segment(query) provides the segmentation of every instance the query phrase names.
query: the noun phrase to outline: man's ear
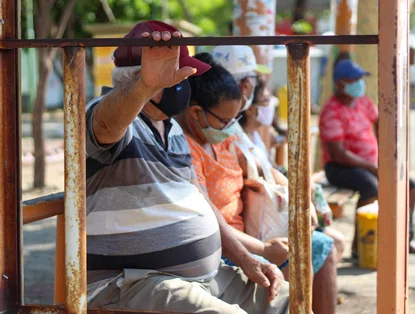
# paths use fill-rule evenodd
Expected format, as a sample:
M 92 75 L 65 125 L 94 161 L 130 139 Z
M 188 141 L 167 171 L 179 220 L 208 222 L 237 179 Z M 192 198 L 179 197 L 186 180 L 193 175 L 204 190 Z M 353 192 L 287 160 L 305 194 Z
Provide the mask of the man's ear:
M 202 108 L 200 106 L 193 102 L 191 102 L 189 106 L 189 113 L 190 117 L 194 120 L 198 120 L 199 115 L 202 111 Z

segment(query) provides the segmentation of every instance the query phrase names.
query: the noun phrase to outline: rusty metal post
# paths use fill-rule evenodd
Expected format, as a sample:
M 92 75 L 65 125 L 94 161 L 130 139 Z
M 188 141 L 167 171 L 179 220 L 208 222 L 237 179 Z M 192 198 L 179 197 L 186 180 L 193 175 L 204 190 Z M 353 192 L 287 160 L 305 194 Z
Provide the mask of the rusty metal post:
M 65 218 L 64 214 L 57 215 L 56 230 L 56 236 L 55 261 L 54 286 L 54 304 L 59 305 L 65 305 L 66 303 L 65 267 Z
M 20 230 L 21 226 L 20 205 L 20 146 L 19 142 L 20 130 L 20 100 L 20 81 L 19 54 L 17 50 L 0 50 L 0 165 L 0 285 L 0 312 L 5 311 L 15 312 L 17 307 L 21 301 L 21 275 L 20 264 L 21 260 L 20 247 L 21 241 Z M 13 0 L 2 0 L 0 4 L 0 39 L 19 39 L 19 12 L 18 2 Z
M 290 257 L 289 269 L 290 277 L 290 312 L 298 314 L 310 314 L 312 310 L 312 281 L 311 258 L 311 234 L 310 205 L 311 193 L 310 180 L 311 176 L 310 170 L 310 69 L 309 48 L 308 44 L 287 44 L 288 54 L 288 144 L 289 156 L 288 160 L 289 196 L 289 223 Z
M 85 156 L 85 49 L 80 47 L 70 47 L 64 49 L 64 121 L 65 147 L 65 195 L 64 199 L 65 207 L 65 256 L 66 278 L 66 305 L 69 314 L 77 314 L 86 313 L 86 203 L 85 180 L 86 173 Z
M 409 31 L 409 0 L 379 0 L 379 45 L 378 49 L 379 89 L 379 189 L 378 252 L 378 269 L 377 312 L 382 314 L 407 313 L 408 283 L 408 207 L 409 203 L 408 182 L 408 137 L 409 95 L 408 74 L 409 60 L 408 35 Z

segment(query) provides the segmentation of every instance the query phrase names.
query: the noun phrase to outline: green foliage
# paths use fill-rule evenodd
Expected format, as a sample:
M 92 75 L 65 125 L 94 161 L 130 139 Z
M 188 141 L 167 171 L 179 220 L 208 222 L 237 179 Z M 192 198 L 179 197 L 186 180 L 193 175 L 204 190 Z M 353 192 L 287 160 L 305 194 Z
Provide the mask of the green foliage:
M 227 35 L 232 16 L 233 2 L 229 0 L 210 0 L 206 1 L 194 0 L 118 0 L 108 0 L 108 3 L 116 19 L 117 24 L 138 22 L 143 20 L 152 19 L 162 19 L 162 5 L 167 2 L 168 10 L 168 15 L 170 19 L 181 19 L 186 20 L 185 16 L 190 16 L 190 22 L 198 26 L 202 29 L 203 35 Z M 64 37 L 69 35 L 77 37 L 88 37 L 91 36 L 82 29 L 85 24 L 105 23 L 109 22 L 100 0 L 78 0 L 67 32 Z M 56 25 L 64 10 L 68 0 L 56 0 L 51 10 L 51 17 Z M 26 9 L 27 1 L 34 1 L 35 13 L 39 0 L 22 0 L 22 35 L 25 39 L 27 27 L 27 14 Z M 182 2 L 186 8 L 181 7 Z M 36 22 L 36 12 L 35 14 L 35 24 Z
M 292 28 L 296 34 L 302 34 L 304 35 L 309 34 L 311 33 L 313 29 L 310 23 L 304 20 L 300 20 L 293 23 Z

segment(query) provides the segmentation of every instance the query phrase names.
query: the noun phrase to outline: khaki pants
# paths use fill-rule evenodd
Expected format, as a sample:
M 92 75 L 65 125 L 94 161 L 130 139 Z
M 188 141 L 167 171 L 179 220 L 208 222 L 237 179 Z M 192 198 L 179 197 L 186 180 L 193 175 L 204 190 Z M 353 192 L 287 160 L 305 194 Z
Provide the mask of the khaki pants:
M 187 281 L 182 278 L 151 270 L 124 269 L 124 272 L 115 277 L 98 281 L 88 285 L 88 308 L 99 308 L 159 311 L 167 311 L 191 313 L 232 314 L 256 314 L 280 314 L 289 312 L 288 282 L 284 282 L 278 295 L 269 305 L 267 301 L 268 293 L 266 289 L 252 282 L 245 276 L 240 268 L 227 266 L 222 263 L 219 268 L 219 272 L 213 279 L 203 283 L 194 281 Z

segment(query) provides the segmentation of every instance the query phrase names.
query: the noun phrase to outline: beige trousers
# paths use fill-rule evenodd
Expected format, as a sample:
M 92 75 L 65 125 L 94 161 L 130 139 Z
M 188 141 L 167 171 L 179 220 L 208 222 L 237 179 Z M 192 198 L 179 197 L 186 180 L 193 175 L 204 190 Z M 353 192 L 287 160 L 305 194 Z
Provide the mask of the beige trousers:
M 126 269 L 118 276 L 88 284 L 88 308 L 100 308 L 134 310 L 163 311 L 193 313 L 226 314 L 276 314 L 289 313 L 288 283 L 284 282 L 278 295 L 271 303 L 267 302 L 268 293 L 266 289 L 250 281 L 244 274 L 240 268 L 227 266 L 222 263 L 219 268 L 218 274 L 211 280 L 202 283 L 197 281 L 188 281 L 182 278 L 151 270 Z

